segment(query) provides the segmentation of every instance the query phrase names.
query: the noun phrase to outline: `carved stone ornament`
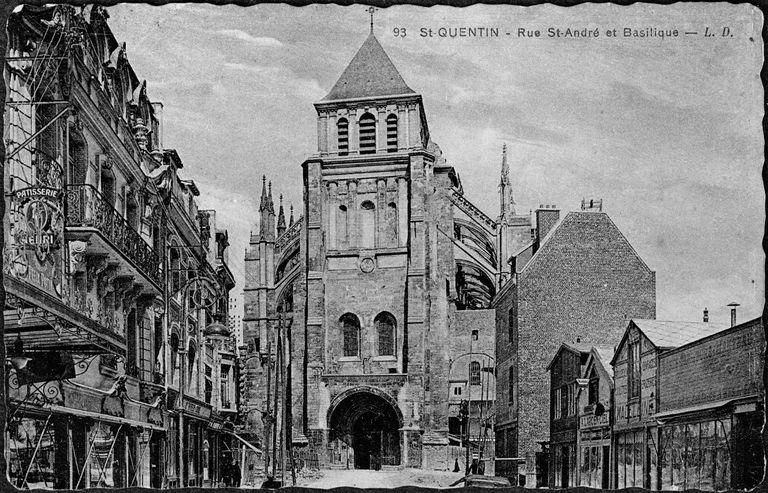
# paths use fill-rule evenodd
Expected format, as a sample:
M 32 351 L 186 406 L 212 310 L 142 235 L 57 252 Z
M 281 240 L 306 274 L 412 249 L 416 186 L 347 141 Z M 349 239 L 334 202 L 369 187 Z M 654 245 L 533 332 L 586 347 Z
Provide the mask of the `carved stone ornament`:
M 69 241 L 70 265 L 70 273 L 81 272 L 85 272 L 87 268 L 86 259 L 87 242 L 78 240 Z
M 363 258 L 360 262 L 360 268 L 363 273 L 372 273 L 375 268 L 375 263 L 373 259 L 371 258 L 365 257 L 367 258 Z

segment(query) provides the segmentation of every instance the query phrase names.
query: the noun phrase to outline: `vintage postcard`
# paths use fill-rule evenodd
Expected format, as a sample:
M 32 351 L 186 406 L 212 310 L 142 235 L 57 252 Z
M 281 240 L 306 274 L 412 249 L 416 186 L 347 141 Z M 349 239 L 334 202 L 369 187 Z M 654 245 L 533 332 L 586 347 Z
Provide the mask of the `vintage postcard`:
M 3 218 L 4 466 L 6 486 L 21 489 L 156 488 L 513 487 L 724 491 L 764 485 L 764 252 L 763 13 L 755 5 L 726 3 L 530 5 L 353 5 L 55 4 L 10 2 L 3 6 Z

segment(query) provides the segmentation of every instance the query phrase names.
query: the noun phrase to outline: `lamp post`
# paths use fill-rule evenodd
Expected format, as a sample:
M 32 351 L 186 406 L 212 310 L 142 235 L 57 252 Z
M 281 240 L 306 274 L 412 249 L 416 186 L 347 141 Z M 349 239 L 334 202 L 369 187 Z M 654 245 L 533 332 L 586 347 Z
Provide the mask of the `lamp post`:
M 471 405 L 472 398 L 471 391 L 471 366 L 472 362 L 471 358 L 467 365 L 467 382 L 465 387 L 467 391 L 466 399 L 461 399 L 459 410 L 459 416 L 463 425 L 463 438 L 465 445 L 465 477 L 470 474 L 470 439 Z M 495 370 L 495 358 L 486 352 L 471 350 L 471 338 L 470 341 L 470 351 L 459 355 L 454 359 L 449 362 L 449 379 L 452 372 L 453 364 L 463 357 L 468 356 L 478 355 L 489 359 Z M 481 375 L 484 370 L 481 366 Z M 481 403 L 483 397 L 481 391 Z M 450 387 L 449 390 L 449 400 L 450 398 Z M 481 455 L 478 459 L 483 459 Z
M 171 312 L 169 308 L 171 298 L 181 292 L 182 315 L 186 334 L 189 327 L 187 309 L 190 303 L 190 294 L 196 294 L 192 298 L 193 310 L 197 311 L 199 316 L 199 310 L 212 308 L 215 303 L 221 299 L 221 294 L 218 286 L 218 282 L 206 273 L 205 269 L 208 265 L 205 256 L 201 254 L 196 268 L 186 268 L 169 265 L 164 269 L 165 285 L 163 304 L 163 328 L 166 338 L 169 333 Z M 180 371 L 178 400 L 181 411 L 178 416 L 178 450 L 179 472 L 182 487 L 186 486 L 184 452 L 184 399 L 186 383 L 187 357 L 188 351 L 184 347 L 177 352 L 181 357 L 179 363 Z M 184 249 L 191 250 L 198 249 L 203 250 L 207 245 L 200 244 L 172 245 L 166 245 L 166 261 L 170 265 L 171 251 Z M 170 282 L 169 275 L 181 274 L 181 272 L 194 272 L 195 276 L 187 280 L 184 285 L 172 292 L 176 286 L 176 282 Z M 211 335 L 216 338 L 222 335 L 221 329 L 223 325 L 219 322 L 213 322 Z M 167 344 L 166 362 L 170 360 L 170 349 Z M 201 359 L 205 354 L 203 348 Z M 166 382 L 167 388 L 170 382 Z

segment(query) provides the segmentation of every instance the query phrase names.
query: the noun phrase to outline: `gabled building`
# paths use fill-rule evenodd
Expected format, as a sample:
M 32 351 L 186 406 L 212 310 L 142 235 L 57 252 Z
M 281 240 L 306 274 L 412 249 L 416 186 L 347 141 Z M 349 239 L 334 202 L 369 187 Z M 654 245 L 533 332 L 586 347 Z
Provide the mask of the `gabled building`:
M 760 433 L 764 415 L 764 389 L 762 379 L 765 341 L 764 328 L 760 318 L 732 326 L 707 322 L 677 322 L 646 320 L 631 320 L 614 356 L 615 386 L 614 445 L 616 453 L 616 488 L 639 486 L 653 490 L 686 489 L 719 490 L 752 488 L 762 479 L 764 454 Z
M 549 425 L 550 435 L 548 443 L 549 451 L 549 471 L 547 484 L 553 487 L 564 488 L 578 485 L 578 475 L 577 432 L 579 416 L 579 384 L 592 346 L 579 342 L 575 343 L 563 343 L 546 369 L 550 375 L 550 415 Z
M 613 457 L 611 453 L 611 439 L 612 435 L 611 422 L 614 389 L 613 368 L 610 363 L 614 353 L 614 346 L 593 346 L 590 350 L 582 377 L 579 382 L 579 394 L 577 408 L 579 419 L 577 435 L 577 467 L 578 480 L 575 485 L 606 489 L 611 488 Z
M 707 322 L 683 322 L 640 319 L 631 319 L 627 325 L 611 363 L 614 368 L 615 381 L 613 438 L 616 456 L 616 480 L 613 486 L 619 488 L 635 486 L 658 490 L 658 427 L 657 416 L 660 405 L 660 356 L 665 352 L 717 333 L 728 327 L 724 325 Z
M 581 211 L 569 213 L 561 220 L 559 210 L 544 206 L 535 212 L 537 225 L 533 240 L 522 246 L 507 260 L 512 274 L 496 296 L 494 303 L 496 314 L 496 362 L 497 366 L 496 427 L 497 459 L 497 472 L 521 483 L 523 475 L 526 487 L 546 484 L 546 457 L 538 443 L 550 440 L 548 401 L 540 397 L 551 392 L 546 366 L 562 341 L 584 340 L 596 345 L 613 344 L 620 338 L 628 317 L 654 318 L 655 314 L 655 274 L 638 255 L 601 206 L 590 207 L 584 203 Z

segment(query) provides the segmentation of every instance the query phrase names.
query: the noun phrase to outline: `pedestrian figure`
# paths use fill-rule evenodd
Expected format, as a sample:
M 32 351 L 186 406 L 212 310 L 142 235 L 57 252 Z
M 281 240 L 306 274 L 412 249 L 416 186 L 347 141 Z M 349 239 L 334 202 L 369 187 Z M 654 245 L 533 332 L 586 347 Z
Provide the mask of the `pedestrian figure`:
M 470 468 L 470 474 L 477 474 L 478 462 L 478 460 L 477 459 L 473 459 Z
M 455 459 L 455 465 L 453 471 L 454 472 L 458 472 L 460 471 L 460 467 L 458 461 L 458 459 Z
M 221 472 L 221 476 L 224 483 L 225 487 L 231 486 L 230 468 L 229 464 L 226 459 L 222 458 L 221 467 L 220 466 Z
M 241 473 L 240 469 L 235 461 L 233 460 L 231 467 L 232 486 L 236 488 L 240 488 L 241 478 Z

